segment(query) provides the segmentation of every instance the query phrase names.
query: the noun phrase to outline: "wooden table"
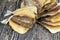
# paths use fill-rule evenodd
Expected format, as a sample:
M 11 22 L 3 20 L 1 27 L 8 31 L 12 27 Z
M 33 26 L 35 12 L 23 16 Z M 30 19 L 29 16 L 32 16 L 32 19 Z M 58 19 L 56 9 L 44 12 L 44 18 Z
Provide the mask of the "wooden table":
M 42 26 L 38 24 L 35 24 L 32 29 L 27 32 L 27 33 L 22 35 L 12 30 L 12 28 L 8 25 L 4 25 L 0 23 L 0 40 L 60 40 L 60 32 L 55 34 L 52 34 L 46 29 Z M 2 15 L 2 18 L 0 17 L 0 21 L 2 19 L 3 19 L 3 18 L 3 14 L 6 13 L 6 10 L 10 10 L 13 11 L 18 8 L 20 7 L 21 0 L 1 0 L 0 3 L 0 15 L 1 17 Z M 57 0 L 59 1 L 60 1 L 60 0 Z

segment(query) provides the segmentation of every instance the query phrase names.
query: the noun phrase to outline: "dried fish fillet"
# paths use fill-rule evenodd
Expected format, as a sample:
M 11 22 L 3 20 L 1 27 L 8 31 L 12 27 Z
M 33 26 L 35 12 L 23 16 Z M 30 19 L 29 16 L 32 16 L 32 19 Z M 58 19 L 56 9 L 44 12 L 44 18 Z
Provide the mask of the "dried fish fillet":
M 32 29 L 32 27 L 36 20 L 36 13 L 37 15 L 36 7 L 25 7 L 18 9 L 13 12 L 14 16 L 10 19 L 9 24 L 12 28 L 12 29 L 21 34 L 23 34 L 27 32 L 31 27 Z
M 60 32 L 60 25 L 58 26 L 50 26 L 43 23 L 39 23 L 51 32 L 51 33 L 55 33 Z
M 14 15 L 11 19 L 12 21 L 24 27 L 31 28 L 32 28 L 32 25 L 35 21 L 35 19 L 24 16 L 23 16 L 16 15 L 15 17 Z
M 15 14 L 13 15 L 17 15 L 24 16 L 22 15 L 28 16 L 34 18 L 35 18 L 36 15 L 34 14 L 37 14 L 37 8 L 33 6 L 34 7 L 26 7 L 19 9 L 18 9 L 13 12 Z M 23 11 L 22 12 L 22 10 L 23 10 Z M 31 12 L 30 13 L 30 11 L 31 11 Z
M 32 28 L 32 27 L 34 25 L 37 20 L 41 25 L 43 25 L 45 28 L 47 28 L 51 33 L 56 33 L 56 32 L 60 31 L 60 4 L 57 5 L 57 3 L 56 0 L 23 0 L 23 2 L 21 3 L 21 8 L 17 9 L 15 11 L 11 12 L 11 11 L 8 11 L 9 14 L 5 14 L 4 17 L 9 16 L 10 14 L 13 14 L 12 17 L 10 16 L 9 18 L 5 19 L 5 20 L 1 21 L 1 23 L 5 23 L 6 24 L 6 22 L 9 22 L 9 24 L 13 30 L 15 30 L 17 32 L 21 34 L 23 34 L 27 32 L 31 28 Z M 40 22 L 39 20 L 41 20 Z M 10 17 L 11 17 L 11 18 Z M 39 18 L 40 18 L 40 19 Z M 39 20 L 38 20 L 39 19 Z
M 59 2 L 56 6 L 51 9 L 46 13 L 45 13 L 40 17 L 47 16 L 53 16 L 57 14 L 59 14 L 60 10 L 60 6 Z
M 26 28 L 19 25 L 10 20 L 9 23 L 10 27 L 11 26 L 13 30 L 21 34 L 22 34 L 26 33 L 29 29 L 30 28 Z
M 57 12 L 59 11 L 53 10 L 55 11 L 48 12 L 42 15 L 41 17 L 49 16 L 53 16 L 60 13 Z
M 42 17 L 42 20 L 40 19 L 38 19 L 42 21 L 38 21 L 38 23 L 39 23 L 47 29 L 52 33 L 56 33 L 60 31 L 60 6 L 57 6 L 54 8 L 49 12 L 48 11 L 46 15 L 45 13 Z
M 30 7 L 34 6 L 38 8 L 37 9 L 38 15 L 37 13 L 38 17 L 37 17 L 38 19 L 40 15 L 41 17 L 41 14 L 46 13 L 43 11 L 51 9 L 53 7 L 57 4 L 56 0 L 23 0 L 22 4 L 21 2 L 21 7 L 28 6 L 32 6 Z
M 60 20 L 60 13 L 56 15 L 51 17 L 45 18 L 47 20 L 53 22 L 59 22 Z
M 60 22 L 53 22 L 41 21 L 44 23 L 48 25 L 55 26 L 59 26 L 60 24 Z
M 37 7 L 38 9 L 38 17 L 39 17 L 47 16 L 45 14 L 49 15 L 48 14 L 47 12 L 53 8 L 53 7 L 57 5 L 56 0 L 50 0 L 50 3 L 49 0 L 48 0 L 44 3 L 47 3 L 45 5 L 41 7 Z M 55 2 L 52 2 L 53 1 Z

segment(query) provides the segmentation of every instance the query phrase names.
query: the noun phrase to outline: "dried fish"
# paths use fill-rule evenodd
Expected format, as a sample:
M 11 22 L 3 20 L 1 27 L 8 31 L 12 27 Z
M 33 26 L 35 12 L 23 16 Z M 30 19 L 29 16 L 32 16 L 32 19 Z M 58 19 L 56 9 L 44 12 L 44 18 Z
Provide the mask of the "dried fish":
M 26 33 L 29 29 L 30 28 L 26 28 L 19 25 L 10 20 L 9 23 L 10 27 L 11 26 L 13 30 L 21 34 L 22 34 Z
M 56 15 L 51 17 L 45 18 L 47 21 L 55 22 L 59 22 L 60 20 L 60 13 Z
M 41 21 L 44 23 L 48 25 L 55 26 L 59 26 L 60 24 L 60 22 L 53 22 Z
M 49 9 L 53 7 L 57 4 L 56 1 L 57 0 L 45 0 L 42 7 L 44 9 Z M 42 1 L 43 3 L 44 0 Z
M 51 32 L 51 33 L 55 33 L 60 32 L 60 25 L 58 26 L 53 26 L 47 25 L 43 23 L 39 23 Z
M 51 9 L 46 13 L 45 12 L 42 16 L 41 14 L 41 17 L 46 16 L 53 16 L 57 14 L 59 14 L 60 10 L 60 3 L 59 3 Z
M 1 23 L 6 24 L 9 23 L 9 24 L 13 30 L 14 30 L 19 33 L 22 34 L 26 33 L 30 28 L 32 28 L 32 27 L 37 21 L 39 24 L 43 25 L 45 28 L 47 28 L 51 33 L 55 33 L 60 31 L 60 3 L 57 3 L 56 0 L 22 0 L 22 3 L 21 3 L 21 8 L 17 9 L 15 11 L 12 12 L 8 10 L 7 13 L 4 15 L 4 17 L 7 17 L 8 15 L 9 17 L 1 21 Z M 10 14 L 11 16 L 9 16 Z M 11 14 L 12 14 L 12 15 Z
M 43 14 L 42 14 L 40 18 L 37 22 L 43 26 L 47 29 L 52 33 L 56 33 L 60 31 L 60 3 L 56 3 L 58 4 L 56 5 L 50 9 L 46 12 L 42 11 Z M 41 20 L 41 21 L 40 22 L 40 20 Z
M 32 27 L 36 20 L 36 13 L 37 15 L 36 7 L 26 7 L 18 9 L 13 12 L 14 16 L 10 19 L 9 24 L 13 29 L 14 30 L 21 34 L 23 34 L 27 32 L 31 27 L 32 29 Z M 14 25 L 15 25 L 15 26 L 14 27 Z

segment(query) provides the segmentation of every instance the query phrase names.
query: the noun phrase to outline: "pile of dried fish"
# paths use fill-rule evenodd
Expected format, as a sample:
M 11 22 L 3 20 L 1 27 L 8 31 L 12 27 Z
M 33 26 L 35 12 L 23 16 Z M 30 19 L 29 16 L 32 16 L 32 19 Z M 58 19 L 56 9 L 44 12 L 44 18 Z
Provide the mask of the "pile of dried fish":
M 60 3 L 59 3 L 50 10 L 49 12 L 46 13 L 46 14 L 42 15 L 42 17 L 46 17 L 44 18 L 45 19 L 40 22 L 44 27 L 47 28 L 51 33 L 56 33 L 56 32 L 60 31 Z M 43 18 L 42 18 L 43 19 Z
M 21 4 L 21 8 L 17 9 L 16 10 L 12 12 L 11 11 L 8 13 L 4 15 L 7 16 L 11 15 L 8 19 L 6 20 L 4 20 L 0 22 L 5 24 L 6 21 L 8 21 L 9 25 L 13 28 L 12 29 L 21 34 L 22 34 L 26 33 L 29 29 L 33 27 L 33 25 L 37 22 L 42 25 L 46 28 L 52 33 L 55 33 L 60 31 L 60 3 L 57 3 L 56 0 L 23 0 Z M 14 14 L 12 15 L 10 14 Z

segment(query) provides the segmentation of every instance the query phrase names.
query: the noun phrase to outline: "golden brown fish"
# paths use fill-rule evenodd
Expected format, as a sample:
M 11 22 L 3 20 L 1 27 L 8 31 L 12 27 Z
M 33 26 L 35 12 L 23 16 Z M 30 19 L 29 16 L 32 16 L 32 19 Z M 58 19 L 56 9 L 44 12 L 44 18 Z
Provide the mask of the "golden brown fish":
M 51 32 L 51 33 L 55 33 L 60 32 L 60 25 L 58 26 L 53 26 L 47 25 L 43 23 L 39 23 Z
M 36 7 L 26 7 L 18 9 L 13 12 L 14 16 L 9 20 L 9 24 L 12 28 L 12 29 L 21 34 L 23 34 L 27 32 L 31 27 L 32 29 L 33 24 L 35 23 L 36 15 Z M 33 10 L 33 8 L 34 8 L 34 9 Z

